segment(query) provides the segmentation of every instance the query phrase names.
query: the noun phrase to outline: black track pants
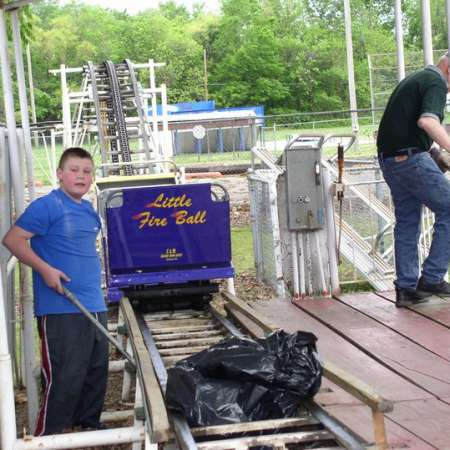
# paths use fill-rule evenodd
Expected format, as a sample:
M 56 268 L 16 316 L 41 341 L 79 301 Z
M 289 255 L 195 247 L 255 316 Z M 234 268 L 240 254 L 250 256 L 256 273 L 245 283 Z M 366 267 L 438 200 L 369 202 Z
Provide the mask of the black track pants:
M 74 314 L 57 314 L 38 317 L 38 325 L 41 342 L 43 393 L 35 431 L 35 436 L 54 434 L 75 426 L 97 428 L 104 401 L 108 372 L 108 340 L 81 314 Z M 93 313 L 103 325 L 107 327 L 107 312 Z

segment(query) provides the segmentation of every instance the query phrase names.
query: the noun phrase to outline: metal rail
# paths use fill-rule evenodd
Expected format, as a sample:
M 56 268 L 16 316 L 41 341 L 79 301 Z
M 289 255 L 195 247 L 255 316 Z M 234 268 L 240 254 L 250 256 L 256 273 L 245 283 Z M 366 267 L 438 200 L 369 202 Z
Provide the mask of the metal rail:
M 259 329 L 261 335 L 274 329 L 272 325 L 248 306 L 235 297 L 227 294 L 223 298 L 226 308 L 234 319 L 234 323 L 224 317 L 212 305 L 200 310 L 192 309 L 164 311 L 143 314 L 123 305 L 130 305 L 127 298 L 122 306 L 127 325 L 134 322 L 139 330 L 132 330 L 131 336 L 139 335 L 143 339 L 154 373 L 159 385 L 158 392 L 152 391 L 154 395 L 164 397 L 167 383 L 167 368 L 171 367 L 179 361 L 220 341 L 230 334 L 240 336 L 247 334 L 255 335 L 255 328 Z M 341 423 L 329 415 L 313 402 L 309 402 L 299 410 L 299 416 L 295 418 L 260 421 L 227 425 L 190 428 L 182 417 L 171 415 L 173 428 L 179 448 L 183 450 L 208 449 L 226 450 L 231 449 L 247 450 L 257 446 L 279 450 L 289 448 L 296 443 L 314 443 L 314 448 L 321 449 L 339 448 L 362 449 L 366 448 L 366 443 L 359 437 Z M 139 357 L 135 355 L 138 367 L 140 364 Z M 138 369 L 138 373 L 146 377 L 142 370 Z M 158 441 L 162 449 L 165 443 Z M 153 398 L 146 399 L 152 404 Z
M 101 111 L 99 98 L 97 84 L 97 79 L 94 65 L 92 62 L 88 62 L 87 65 L 90 78 L 91 79 L 92 93 L 95 105 L 96 119 L 98 131 L 98 135 L 101 151 L 102 164 L 107 164 L 106 153 L 106 142 L 104 133 L 104 129 L 102 125 Z M 103 175 L 106 176 L 105 169 L 103 170 Z
M 129 145 L 128 134 L 125 122 L 125 118 L 122 106 L 122 101 L 119 82 L 115 66 L 112 61 L 105 61 L 106 70 L 108 75 L 110 88 L 111 92 L 110 96 L 118 135 L 118 139 L 120 146 L 120 151 L 123 161 L 127 162 L 131 161 L 131 157 Z M 131 165 L 125 165 L 125 175 L 132 175 L 133 173 Z

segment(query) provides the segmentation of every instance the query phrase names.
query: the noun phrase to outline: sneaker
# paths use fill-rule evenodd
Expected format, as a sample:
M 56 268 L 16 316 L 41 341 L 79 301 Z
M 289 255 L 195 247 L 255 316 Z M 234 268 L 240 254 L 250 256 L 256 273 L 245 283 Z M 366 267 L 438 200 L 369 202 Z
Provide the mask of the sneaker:
M 396 300 L 395 304 L 397 308 L 404 307 L 413 306 L 422 303 L 427 302 L 430 295 L 426 293 L 419 290 L 412 289 L 406 288 L 396 288 Z
M 446 297 L 450 297 L 450 284 L 443 280 L 439 283 L 434 284 L 425 282 L 422 276 L 419 280 L 417 287 L 418 290 L 423 291 L 432 295 L 434 294 L 439 296 Z

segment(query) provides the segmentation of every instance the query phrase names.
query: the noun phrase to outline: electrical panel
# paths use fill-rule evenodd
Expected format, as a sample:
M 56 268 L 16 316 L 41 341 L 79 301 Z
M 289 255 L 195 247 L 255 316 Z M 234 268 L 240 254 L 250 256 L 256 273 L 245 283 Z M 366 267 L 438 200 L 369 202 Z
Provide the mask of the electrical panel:
M 287 206 L 288 210 L 288 228 L 293 231 L 310 230 L 316 230 L 324 227 L 324 203 L 321 170 L 321 156 L 320 147 L 302 146 L 295 148 L 286 148 L 284 157 L 286 168 Z

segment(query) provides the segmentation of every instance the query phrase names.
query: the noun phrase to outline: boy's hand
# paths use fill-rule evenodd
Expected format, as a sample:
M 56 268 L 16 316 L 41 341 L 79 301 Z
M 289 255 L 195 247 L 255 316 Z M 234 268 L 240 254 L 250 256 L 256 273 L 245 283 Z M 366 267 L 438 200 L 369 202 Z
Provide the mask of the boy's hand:
M 61 271 L 50 266 L 41 272 L 41 274 L 46 284 L 51 288 L 55 290 L 62 295 L 64 295 L 63 288 L 61 280 L 69 282 L 70 278 L 66 274 Z

